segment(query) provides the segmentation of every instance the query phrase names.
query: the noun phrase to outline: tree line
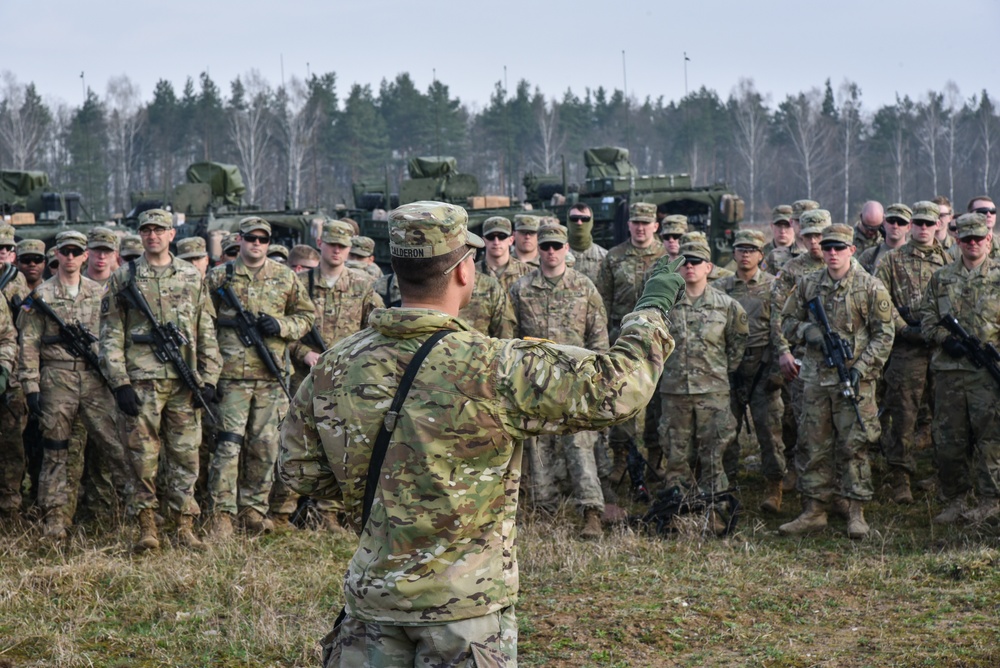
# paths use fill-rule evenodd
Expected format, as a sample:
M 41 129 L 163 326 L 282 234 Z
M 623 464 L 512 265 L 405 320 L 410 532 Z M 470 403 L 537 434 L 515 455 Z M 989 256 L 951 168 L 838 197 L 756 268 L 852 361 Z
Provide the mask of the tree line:
M 132 191 L 168 191 L 183 180 L 187 164 L 207 159 L 239 165 L 247 188 L 245 201 L 267 208 L 307 208 L 351 204 L 351 183 L 358 180 L 396 183 L 405 176 L 407 159 L 420 155 L 455 155 L 460 171 L 476 174 L 485 192 L 520 195 L 525 172 L 563 174 L 577 184 L 584 178 L 583 150 L 591 146 L 626 146 L 641 174 L 688 172 L 699 186 L 725 180 L 745 198 L 749 220 L 767 220 L 770 207 L 801 198 L 817 199 L 837 217 L 849 221 L 865 199 L 910 202 L 943 194 L 959 204 L 976 194 L 994 192 L 1000 175 L 1000 115 L 986 90 L 964 95 L 953 82 L 915 97 L 897 95 L 894 103 L 869 110 L 858 84 L 845 80 L 835 90 L 830 81 L 775 102 L 749 79 L 741 79 L 725 98 L 705 86 L 676 101 L 648 97 L 642 101 L 603 87 L 549 97 L 523 79 L 510 91 L 498 82 L 484 108 L 461 102 L 440 80 L 421 91 L 406 72 L 382 81 L 376 91 L 370 84 L 351 84 L 345 97 L 339 93 L 336 73 L 315 74 L 274 85 L 254 69 L 230 82 L 226 93 L 206 72 L 185 81 L 179 92 L 169 80 L 159 80 L 148 100 L 127 75 L 110 78 L 103 96 L 89 88 L 81 106 L 46 102 L 34 84 L 21 82 L 10 70 L 0 74 L 0 169 L 44 170 L 59 190 L 80 192 L 95 218 L 129 211 Z

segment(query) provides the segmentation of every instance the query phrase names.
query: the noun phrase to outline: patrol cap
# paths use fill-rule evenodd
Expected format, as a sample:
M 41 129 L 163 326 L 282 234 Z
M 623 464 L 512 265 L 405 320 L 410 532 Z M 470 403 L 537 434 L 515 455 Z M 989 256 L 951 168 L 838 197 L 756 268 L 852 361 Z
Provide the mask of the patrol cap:
M 695 230 L 697 231 L 691 231 L 683 234 L 680 240 L 681 244 L 696 243 L 700 243 L 707 246 L 708 242 L 707 238 L 703 232 Z
M 239 231 L 241 235 L 250 233 L 254 231 L 263 231 L 270 235 L 271 233 L 271 225 L 265 220 L 257 216 L 249 216 L 241 220 L 239 224 Z
M 268 249 L 267 257 L 277 261 L 280 258 L 281 263 L 287 263 L 289 253 L 289 249 L 285 246 L 281 244 L 271 244 Z
M 232 231 L 225 236 L 222 242 L 222 250 L 224 254 L 233 247 L 239 246 L 240 242 L 240 234 Z
M 51 247 L 53 248 L 49 248 L 45 255 L 46 259 L 46 265 L 49 269 L 54 271 L 58 266 L 59 261 L 56 252 L 56 247 Z
M 804 235 L 811 234 L 821 234 L 826 228 L 830 226 L 832 221 L 830 212 L 824 209 L 810 209 L 802 213 L 799 219 L 800 225 L 800 234 Z
M 630 222 L 636 222 L 651 223 L 656 222 L 656 205 L 652 203 L 642 202 L 635 202 L 630 207 Z
M 556 242 L 564 244 L 568 243 L 568 232 L 566 227 L 557 223 L 553 224 L 542 225 L 538 233 L 538 241 L 539 245 L 548 242 Z
M 15 245 L 15 231 L 12 226 L 4 224 L 5 225 L 0 225 L 0 244 L 5 245 Z
M 558 218 L 553 216 L 540 216 L 540 227 L 550 225 L 557 225 L 561 224 Z
M 708 261 L 711 261 L 711 252 L 709 247 L 706 243 L 696 242 L 686 243 L 680 245 L 679 254 L 686 258 L 695 258 Z
M 512 234 L 512 225 L 509 219 L 502 216 L 493 216 L 488 218 L 483 222 L 482 233 L 484 236 L 493 232 L 501 232 L 509 236 Z
M 59 249 L 69 246 L 74 246 L 82 250 L 87 249 L 87 237 L 83 234 L 79 232 L 70 230 L 57 233 L 55 240 L 55 247 Z
M 745 247 L 750 247 L 757 250 L 762 250 L 766 242 L 763 233 L 756 230 L 748 229 L 741 229 L 736 233 L 733 244 L 734 248 Z
M 822 248 L 833 247 L 847 247 L 853 245 L 854 233 L 853 227 L 840 223 L 827 226 L 823 231 L 820 244 Z
M 373 255 L 375 247 L 375 243 L 374 240 L 366 236 L 355 236 L 351 238 L 351 245 L 350 254 L 360 257 L 369 257 Z
M 124 260 L 133 259 L 143 254 L 144 250 L 141 239 L 138 235 L 130 235 L 125 236 L 121 241 L 119 248 L 119 254 Z
M 820 209 L 820 207 L 817 201 L 806 199 L 794 201 L 792 205 L 792 219 L 801 219 L 802 214 L 807 211 Z
M 352 229 L 351 236 L 360 235 L 360 229 L 359 225 L 356 221 L 351 218 L 347 217 L 339 218 L 339 221 L 346 224 Z
M 960 216 L 956 222 L 956 234 L 957 238 L 962 239 L 968 237 L 986 237 L 989 233 L 990 229 L 986 214 L 976 213 L 967 213 Z
M 35 239 L 26 239 L 16 243 L 16 253 L 19 258 L 23 258 L 30 255 L 39 255 L 44 257 L 46 253 L 45 245 L 43 241 Z
M 178 252 L 177 257 L 185 260 L 194 259 L 207 256 L 206 244 L 204 239 L 195 235 L 194 237 L 188 237 L 177 242 L 177 248 Z
M 514 228 L 516 231 L 531 232 L 535 232 L 537 233 L 540 227 L 540 218 L 537 216 L 529 214 L 517 214 L 514 218 Z
M 329 220 L 324 223 L 320 240 L 325 243 L 334 244 L 350 248 L 352 244 L 351 241 L 353 235 L 353 231 L 350 225 L 342 220 Z
M 464 246 L 482 248 L 486 245 L 482 239 L 468 230 L 468 215 L 465 209 L 456 205 L 433 201 L 419 201 L 400 206 L 389 213 L 388 218 L 390 252 L 392 256 L 404 258 L 429 258 L 446 254 Z
M 913 212 L 907 204 L 899 203 L 894 203 L 886 208 L 884 215 L 885 219 L 892 218 L 901 219 L 909 223 L 911 222 Z
M 917 201 L 912 208 L 912 215 L 911 220 L 922 220 L 936 223 L 939 219 L 940 211 L 939 205 L 931 201 Z
M 117 252 L 119 245 L 119 237 L 111 230 L 105 227 L 99 226 L 91 229 L 87 235 L 87 248 L 94 249 L 105 249 Z
M 139 217 L 139 229 L 148 226 L 153 226 L 170 230 L 173 226 L 173 218 L 171 213 L 163 209 L 150 209 L 141 213 Z
M 687 232 L 688 226 L 688 220 L 686 216 L 679 214 L 672 214 L 662 218 L 659 233 L 661 237 L 668 234 L 675 235 L 679 234 L 682 235 Z
M 772 208 L 772 225 L 781 222 L 785 222 L 790 224 L 790 222 L 794 214 L 792 206 L 788 205 L 780 205 Z

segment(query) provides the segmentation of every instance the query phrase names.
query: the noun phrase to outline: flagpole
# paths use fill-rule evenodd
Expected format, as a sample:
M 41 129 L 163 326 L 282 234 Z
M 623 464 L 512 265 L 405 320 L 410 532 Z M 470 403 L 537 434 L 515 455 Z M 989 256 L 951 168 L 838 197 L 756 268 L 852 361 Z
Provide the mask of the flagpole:
M 688 84 L 687 67 L 687 63 L 690 59 L 684 51 L 684 71 L 685 93 L 685 98 L 688 94 Z

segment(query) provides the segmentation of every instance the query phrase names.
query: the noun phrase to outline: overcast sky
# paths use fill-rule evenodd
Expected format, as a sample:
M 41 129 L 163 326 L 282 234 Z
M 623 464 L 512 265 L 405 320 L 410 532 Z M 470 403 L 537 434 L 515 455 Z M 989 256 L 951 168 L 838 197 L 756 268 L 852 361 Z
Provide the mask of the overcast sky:
M 812 2 L 785 0 L 675 2 L 664 0 L 508 0 L 504 2 L 416 0 L 283 0 L 142 0 L 133 3 L 114 0 L 0 0 L 0 25 L 5 26 L 0 70 L 11 70 L 21 82 L 34 81 L 42 95 L 77 105 L 82 101 L 81 70 L 87 86 L 103 97 L 109 77 L 126 74 L 139 84 L 143 99 L 149 99 L 157 79 L 168 79 L 180 93 L 186 78 L 207 70 L 227 97 L 231 79 L 255 67 L 274 85 L 288 77 L 335 71 L 341 100 L 353 82 L 370 83 L 376 92 L 380 81 L 408 71 L 419 88 L 425 91 L 434 74 L 463 102 L 475 108 L 485 105 L 505 69 L 510 89 L 523 77 L 549 97 L 560 97 L 568 87 L 581 95 L 587 87 L 623 88 L 623 49 L 629 94 L 641 101 L 648 96 L 678 99 L 685 94 L 684 53 L 688 53 L 688 89 L 708 86 L 725 98 L 741 77 L 750 77 L 773 102 L 831 79 L 835 89 L 847 78 L 861 85 L 864 105 L 870 109 L 893 101 L 896 94 L 920 97 L 954 79 L 965 98 L 986 88 L 994 97 L 1000 68 L 996 34 L 1000 24 L 1000 3 L 996 0 L 923 0 Z

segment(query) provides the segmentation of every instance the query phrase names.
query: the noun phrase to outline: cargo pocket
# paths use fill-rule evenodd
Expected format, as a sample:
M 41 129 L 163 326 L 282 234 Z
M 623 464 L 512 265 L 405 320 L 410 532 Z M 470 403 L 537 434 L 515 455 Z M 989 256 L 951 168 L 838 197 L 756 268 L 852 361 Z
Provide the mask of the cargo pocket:
M 470 655 L 466 663 L 466 668 L 506 668 L 514 665 L 513 661 L 506 653 L 494 648 L 478 642 L 474 642 L 470 644 Z
M 346 616 L 346 607 L 339 614 L 331 630 L 322 638 L 320 642 L 322 650 L 322 664 L 323 668 L 334 668 L 340 665 L 342 649 L 342 641 L 340 637 L 340 632 L 342 624 Z

